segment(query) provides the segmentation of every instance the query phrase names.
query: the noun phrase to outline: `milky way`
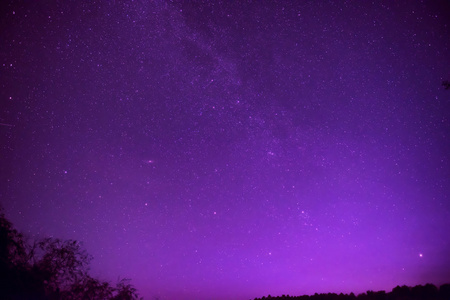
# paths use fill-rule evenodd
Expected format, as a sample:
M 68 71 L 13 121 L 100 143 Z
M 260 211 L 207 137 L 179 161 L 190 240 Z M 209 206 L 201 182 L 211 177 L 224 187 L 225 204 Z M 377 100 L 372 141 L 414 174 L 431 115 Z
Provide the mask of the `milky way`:
M 450 79 L 450 6 L 448 1 L 332 1 L 238 1 L 234 2 L 108 1 L 35 2 L 3 1 L 1 5 L 0 80 L 0 165 L 1 203 L 8 218 L 30 238 L 55 237 L 80 240 L 93 258 L 91 274 L 114 283 L 119 276 L 130 278 L 145 299 L 248 299 L 268 295 L 296 295 L 326 292 L 362 292 L 368 290 L 390 290 L 397 285 L 450 282 L 450 146 L 449 131 L 450 93 L 441 83 Z

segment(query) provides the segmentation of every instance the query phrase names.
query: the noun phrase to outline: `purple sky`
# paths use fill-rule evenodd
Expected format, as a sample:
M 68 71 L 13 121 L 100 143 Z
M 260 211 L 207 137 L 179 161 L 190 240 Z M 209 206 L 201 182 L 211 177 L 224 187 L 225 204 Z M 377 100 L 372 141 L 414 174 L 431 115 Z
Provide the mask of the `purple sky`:
M 266 295 L 354 292 L 392 288 L 397 285 L 450 282 L 450 94 L 440 84 L 450 78 L 450 5 L 448 1 L 288 1 L 236 1 L 183 3 L 160 1 L 49 1 L 1 1 L 0 78 L 0 202 L 10 220 L 31 238 L 51 236 L 82 241 L 87 251 L 93 255 L 92 275 L 115 283 L 118 277 L 129 277 L 146 299 L 188 300 L 225 299 L 245 300 Z

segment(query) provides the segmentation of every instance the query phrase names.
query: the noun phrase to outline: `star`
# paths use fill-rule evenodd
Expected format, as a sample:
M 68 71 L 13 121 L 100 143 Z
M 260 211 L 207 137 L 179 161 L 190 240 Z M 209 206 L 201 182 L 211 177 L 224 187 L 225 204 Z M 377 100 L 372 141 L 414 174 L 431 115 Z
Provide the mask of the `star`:
M 406 284 L 425 273 L 439 282 L 450 267 L 446 255 L 450 210 L 448 176 L 450 168 L 448 105 L 450 92 L 441 86 L 450 64 L 449 13 L 442 1 L 409 1 L 378 3 L 335 1 L 328 5 L 315 1 L 128 1 L 111 6 L 107 1 L 38 5 L 30 1 L 9 1 L 9 8 L 0 10 L 1 30 L 0 154 L 1 204 L 16 226 L 34 235 L 45 228 L 47 235 L 77 239 L 86 244 L 102 279 L 111 280 L 130 273 L 147 300 L 160 292 L 163 299 L 242 299 L 254 292 L 252 299 L 263 291 L 298 292 L 303 281 L 302 293 L 366 291 L 373 286 L 381 289 Z M 242 290 L 232 281 L 237 275 L 252 282 Z M 239 261 L 260 256 L 242 266 Z M 163 272 L 154 267 L 164 263 Z M 129 241 L 129 251 L 122 250 Z M 203 263 L 195 265 L 201 255 Z M 214 273 L 222 267 L 223 274 Z

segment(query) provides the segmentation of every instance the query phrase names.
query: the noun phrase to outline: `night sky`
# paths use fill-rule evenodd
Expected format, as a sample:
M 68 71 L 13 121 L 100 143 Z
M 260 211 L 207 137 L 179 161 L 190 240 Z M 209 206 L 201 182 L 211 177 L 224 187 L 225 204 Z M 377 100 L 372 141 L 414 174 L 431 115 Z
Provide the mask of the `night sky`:
M 115 283 L 118 278 L 128 277 L 146 299 L 188 300 L 227 299 L 245 300 L 265 295 L 364 292 L 368 290 L 390 290 L 397 285 L 438 284 L 450 282 L 450 91 L 443 88 L 442 81 L 450 79 L 450 3 L 446 1 L 220 1 L 173 2 L 172 1 L 2 1 L 0 15 L 0 202 L 12 223 L 30 238 L 54 237 L 79 240 L 93 257 L 91 275 Z

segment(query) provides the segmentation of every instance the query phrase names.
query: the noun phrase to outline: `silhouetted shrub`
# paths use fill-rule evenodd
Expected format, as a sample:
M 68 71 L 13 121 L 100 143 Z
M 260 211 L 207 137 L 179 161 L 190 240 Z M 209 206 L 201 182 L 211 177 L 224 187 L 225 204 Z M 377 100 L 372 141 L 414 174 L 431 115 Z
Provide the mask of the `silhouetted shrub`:
M 444 284 L 440 286 L 439 291 L 439 298 L 442 299 L 450 299 L 450 284 Z
M 29 299 L 40 300 L 59 300 L 65 299 L 69 300 L 90 299 L 121 300 L 134 300 L 139 298 L 137 292 L 127 279 L 120 280 L 115 287 L 110 286 L 108 282 L 103 282 L 89 276 L 88 269 L 91 257 L 81 246 L 77 241 L 71 240 L 64 241 L 59 239 L 47 238 L 31 244 L 24 243 L 23 235 L 18 232 L 6 218 L 0 208 L 0 299 L 9 300 Z

